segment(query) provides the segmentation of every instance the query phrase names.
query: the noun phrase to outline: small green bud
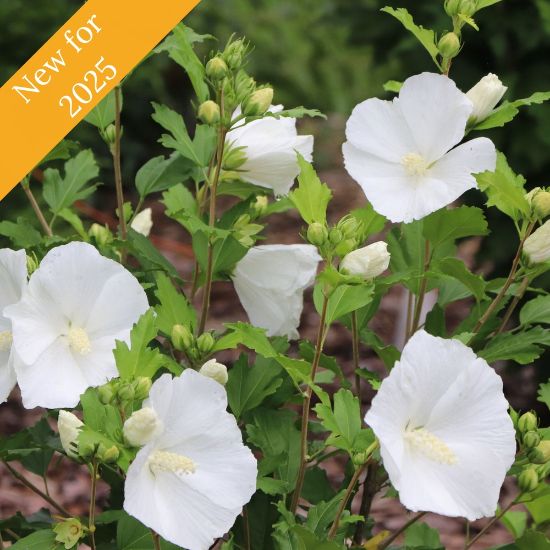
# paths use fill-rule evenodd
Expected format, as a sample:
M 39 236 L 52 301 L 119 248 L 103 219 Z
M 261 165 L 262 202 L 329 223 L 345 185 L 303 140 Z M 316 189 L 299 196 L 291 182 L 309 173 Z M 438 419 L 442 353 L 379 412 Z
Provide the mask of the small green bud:
M 356 466 L 361 466 L 365 464 L 365 463 L 368 459 L 370 455 L 364 452 L 360 452 L 355 454 L 354 454 L 352 458 L 353 464 Z
M 247 47 L 242 39 L 238 39 L 228 44 L 225 49 L 223 53 L 223 57 L 229 68 L 235 70 L 240 68 L 242 64 L 244 57 L 246 53 Z
M 440 53 L 443 58 L 450 59 L 454 58 L 459 53 L 461 45 L 459 37 L 453 32 L 449 32 L 440 39 L 438 43 L 438 48 Z
M 236 229 L 240 228 L 244 228 L 246 226 L 251 222 L 251 218 L 249 214 L 241 214 L 234 223 L 233 226 Z
M 89 459 L 96 454 L 96 446 L 90 442 L 85 442 L 87 443 L 79 443 L 78 450 L 78 455 L 85 460 Z
M 235 91 L 237 99 L 241 101 L 248 97 L 255 91 L 256 87 L 256 81 L 251 77 L 247 75 L 243 72 L 240 72 L 236 80 L 235 87 Z
M 53 530 L 56 534 L 55 541 L 56 541 L 64 545 L 67 550 L 75 547 L 79 540 L 83 538 L 85 535 L 84 529 L 82 524 L 78 518 L 69 518 L 61 520 L 60 522 L 54 524 Z
M 259 195 L 256 199 L 251 205 L 251 210 L 255 217 L 256 218 L 263 216 L 266 212 L 269 204 L 269 200 L 267 196 L 263 195 Z
M 527 431 L 523 436 L 522 440 L 525 447 L 530 449 L 535 447 L 539 444 L 541 440 L 540 436 L 537 431 Z
M 329 232 L 329 238 L 330 242 L 334 245 L 337 245 L 342 241 L 343 237 L 342 232 L 337 228 L 332 228 Z
M 532 449 L 528 452 L 528 458 L 531 463 L 538 464 L 544 464 L 550 461 L 550 440 L 542 440 L 536 447 Z
M 110 230 L 105 226 L 95 223 L 89 228 L 88 234 L 95 239 L 96 243 L 101 246 L 104 246 L 108 244 L 113 241 L 113 236 Z
M 530 431 L 536 430 L 538 426 L 538 422 L 537 417 L 534 412 L 526 412 L 519 417 L 517 426 L 519 431 L 523 433 Z
M 459 8 L 459 14 L 469 17 L 473 16 L 477 10 L 477 0 L 461 0 Z
M 174 325 L 172 329 L 171 338 L 172 343 L 175 348 L 180 351 L 185 351 L 191 348 L 194 342 L 194 338 L 190 330 L 186 326 L 182 325 Z
M 518 477 L 518 486 L 522 492 L 529 492 L 534 490 L 538 487 L 539 481 L 539 476 L 536 470 L 533 466 L 529 466 L 522 470 Z
M 127 383 L 128 384 L 123 384 L 118 388 L 117 395 L 120 401 L 132 401 L 135 397 L 135 391 L 132 385 Z
M 99 457 L 101 461 L 108 464 L 116 462 L 120 456 L 120 452 L 117 446 L 114 445 L 104 450 L 100 457 Z
M 98 388 L 98 395 L 101 403 L 106 405 L 111 403 L 115 396 L 115 392 L 113 387 L 111 383 L 106 384 Z
M 461 0 L 445 0 L 444 8 L 447 14 L 452 17 L 458 14 L 460 6 Z
M 356 219 L 352 217 L 346 217 L 338 221 L 337 228 L 341 230 L 345 238 L 351 238 L 357 236 L 357 232 L 359 228 L 359 225 Z
M 30 276 L 37 269 L 39 264 L 35 256 L 31 255 L 33 256 L 27 255 L 26 262 L 28 275 Z
M 242 108 L 244 116 L 260 116 L 267 112 L 272 103 L 274 92 L 272 88 L 267 87 L 255 91 L 243 104 Z
M 223 162 L 223 169 L 226 171 L 231 171 L 239 169 L 246 161 L 247 159 L 245 152 L 246 147 L 233 147 L 224 153 Z
M 207 100 L 200 105 L 198 111 L 198 118 L 204 123 L 208 125 L 214 125 L 220 122 L 220 108 L 218 104 L 211 100 Z
M 111 146 L 115 144 L 116 138 L 116 128 L 114 124 L 111 124 L 105 128 L 103 132 L 103 138 L 107 145 Z
M 217 56 L 208 61 L 206 65 L 206 73 L 207 77 L 214 81 L 223 80 L 227 76 L 228 72 L 228 67 L 224 60 L 221 57 Z
M 215 344 L 215 340 L 211 333 L 207 332 L 200 335 L 197 340 L 197 347 L 199 351 L 203 354 L 208 354 L 213 348 Z
M 135 399 L 142 400 L 146 398 L 149 394 L 152 384 L 152 380 L 147 377 L 138 377 L 133 383 L 135 394 Z
M 344 239 L 336 246 L 335 251 L 338 256 L 343 257 L 347 255 L 351 252 L 356 248 L 357 244 L 355 239 Z
M 313 223 L 309 225 L 307 232 L 307 240 L 312 244 L 318 247 L 323 246 L 326 242 L 328 238 L 328 230 L 325 225 L 317 222 L 313 222 Z

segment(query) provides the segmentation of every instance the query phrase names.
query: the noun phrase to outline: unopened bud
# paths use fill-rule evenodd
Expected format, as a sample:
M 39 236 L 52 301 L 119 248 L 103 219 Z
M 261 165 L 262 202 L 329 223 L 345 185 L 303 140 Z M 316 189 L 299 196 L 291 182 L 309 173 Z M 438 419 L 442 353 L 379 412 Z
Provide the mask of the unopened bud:
M 343 235 L 341 231 L 337 228 L 332 228 L 329 232 L 329 239 L 331 243 L 331 244 L 336 245 L 340 243 L 343 238 Z
M 534 490 L 538 487 L 539 483 L 539 477 L 535 467 L 530 466 L 522 470 L 518 477 L 518 486 L 522 492 L 530 492 Z
M 110 125 L 106 127 L 103 131 L 103 138 L 107 145 L 111 146 L 115 143 L 116 139 L 116 128 L 114 124 L 110 124 Z
M 72 413 L 60 409 L 58 417 L 58 428 L 61 444 L 68 456 L 75 458 L 78 454 L 78 442 L 79 432 L 84 423 Z
M 197 347 L 199 351 L 203 354 L 207 354 L 211 351 L 214 346 L 215 342 L 214 338 L 211 333 L 207 332 L 200 335 L 197 339 Z
M 251 77 L 241 72 L 238 76 L 236 82 L 235 87 L 235 91 L 237 98 L 241 101 L 248 97 L 253 93 L 256 88 L 256 81 Z
M 91 237 L 93 237 L 98 245 L 103 246 L 112 242 L 113 236 L 109 229 L 105 226 L 99 225 L 101 224 L 93 223 L 88 232 Z
M 211 100 L 207 100 L 200 105 L 198 111 L 198 118 L 204 123 L 208 125 L 214 125 L 220 122 L 220 109 L 219 105 L 215 102 Z
M 453 32 L 449 32 L 440 39 L 438 43 L 438 49 L 442 57 L 447 59 L 451 59 L 455 57 L 459 53 L 461 45 L 460 40 L 457 34 Z
M 171 340 L 173 345 L 177 350 L 181 351 L 185 351 L 191 348 L 194 342 L 194 338 L 190 330 L 186 326 L 182 325 L 174 325 L 172 329 L 171 336 Z
M 538 464 L 544 464 L 550 461 L 550 440 L 542 440 L 536 447 L 532 449 L 528 452 L 528 457 L 531 463 Z
M 534 212 L 540 219 L 550 216 L 550 192 L 545 190 L 541 190 L 533 196 L 531 203 Z
M 101 403 L 105 404 L 110 404 L 113 400 L 115 396 L 115 391 L 111 383 L 106 384 L 98 388 L 98 395 Z
M 459 13 L 465 16 L 470 17 L 476 13 L 477 9 L 477 0 L 461 0 L 459 8 Z
M 354 465 L 357 466 L 361 466 L 365 464 L 365 463 L 368 459 L 370 455 L 364 452 L 360 452 L 353 455 L 352 460 Z
M 530 264 L 538 264 L 547 262 L 550 258 L 550 220 L 546 222 L 527 238 L 523 246 L 523 250 Z
M 136 411 L 128 418 L 124 424 L 123 431 L 125 439 L 131 446 L 136 447 L 145 445 L 157 436 L 163 431 L 163 426 L 162 422 L 154 410 L 149 407 L 145 407 Z
M 135 399 L 142 400 L 146 398 L 149 394 L 152 384 L 152 380 L 147 377 L 138 377 L 133 383 L 135 394 Z
M 337 226 L 342 232 L 345 238 L 351 238 L 357 236 L 357 232 L 359 228 L 359 225 L 356 219 L 352 217 L 346 217 L 338 222 Z
M 117 461 L 120 455 L 120 451 L 116 445 L 111 446 L 111 447 L 104 449 L 99 457 L 101 461 L 107 464 L 113 463 Z
M 538 426 L 538 420 L 536 415 L 532 412 L 526 412 L 519 417 L 517 425 L 518 430 L 523 433 L 530 431 L 536 430 Z
M 84 459 L 89 459 L 96 454 L 96 446 L 94 443 L 87 441 L 88 442 L 81 443 L 79 444 L 78 449 L 78 455 Z
M 147 237 L 148 237 L 150 233 L 153 226 L 152 212 L 152 208 L 146 208 L 135 216 L 131 224 L 131 228 L 137 232 Z
M 239 169 L 246 161 L 247 159 L 245 152 L 246 147 L 232 147 L 224 154 L 223 161 L 223 169 L 226 171 L 230 171 Z
M 228 376 L 227 367 L 223 364 L 218 362 L 213 358 L 202 365 L 199 371 L 200 374 L 214 380 L 222 385 L 226 384 L 228 380 Z
M 360 276 L 368 280 L 376 277 L 382 274 L 389 266 L 391 256 L 387 249 L 387 242 L 379 241 L 350 253 L 344 257 L 340 264 L 340 271 L 353 275 Z
M 256 217 L 261 217 L 266 213 L 269 203 L 268 197 L 264 195 L 259 195 L 256 199 L 251 205 L 251 209 Z
M 236 229 L 245 227 L 246 226 L 251 222 L 251 218 L 249 214 L 241 214 L 234 223 L 233 226 Z
M 537 431 L 532 430 L 534 431 L 529 431 L 524 434 L 522 440 L 525 447 L 530 449 L 535 447 L 539 444 L 541 440 L 540 436 Z
M 470 123 L 475 122 L 479 122 L 486 119 L 500 101 L 506 92 L 508 88 L 504 86 L 498 76 L 490 73 L 484 77 L 466 93 L 467 96 L 473 104 L 473 110 L 470 116 Z
M 214 81 L 223 80 L 227 76 L 228 72 L 228 67 L 224 60 L 221 57 L 217 56 L 208 61 L 206 65 L 206 73 L 207 77 Z
M 242 107 L 243 114 L 246 116 L 260 116 L 267 112 L 272 103 L 274 93 L 273 89 L 268 87 L 257 90 L 245 101 Z
M 243 40 L 239 39 L 234 41 L 227 45 L 223 54 L 223 57 L 229 67 L 234 70 L 238 69 L 242 64 L 247 48 Z
M 313 223 L 309 225 L 307 232 L 307 240 L 312 244 L 318 247 L 323 246 L 326 242 L 328 238 L 328 230 L 325 225 L 317 222 L 313 222 Z
M 124 401 L 128 402 L 133 400 L 135 397 L 135 391 L 132 384 L 127 383 L 120 386 L 117 391 L 117 396 L 120 401 Z
M 452 17 L 458 14 L 461 1 L 462 0 L 445 0 L 444 8 L 447 14 Z
M 36 269 L 37 269 L 39 264 L 35 256 L 31 255 L 33 256 L 27 255 L 26 261 L 27 269 L 28 276 L 32 275 Z
M 341 241 L 335 248 L 335 252 L 338 256 L 343 257 L 349 254 L 356 248 L 357 244 L 356 240 L 353 238 L 348 238 Z

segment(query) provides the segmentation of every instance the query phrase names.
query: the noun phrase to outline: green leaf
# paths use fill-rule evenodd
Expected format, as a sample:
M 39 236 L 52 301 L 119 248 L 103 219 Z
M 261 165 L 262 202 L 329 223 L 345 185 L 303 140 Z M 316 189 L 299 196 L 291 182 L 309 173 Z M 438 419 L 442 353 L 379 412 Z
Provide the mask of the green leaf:
M 523 511 L 508 511 L 501 517 L 500 521 L 514 537 L 516 539 L 522 537 L 526 529 L 527 525 L 527 513 Z
M 39 164 L 40 165 L 46 164 L 58 160 L 68 160 L 79 148 L 79 143 L 69 140 L 63 140 L 57 144 L 42 160 Z
M 550 346 L 550 334 L 539 326 L 531 330 L 514 334 L 510 333 L 501 334 L 491 339 L 489 343 L 478 355 L 484 358 L 487 362 L 491 363 L 500 360 L 512 360 L 520 364 L 529 364 L 539 357 L 543 351 L 539 344 Z
M 96 189 L 97 185 L 89 185 L 90 180 L 94 179 L 99 173 L 99 169 L 91 150 L 84 150 L 75 157 L 65 163 L 65 175 L 63 178 L 57 169 L 47 169 L 44 173 L 43 195 L 44 199 L 49 206 L 52 212 L 56 215 L 63 209 L 71 207 L 75 201 L 83 199 L 89 196 Z
M 509 165 L 505 156 L 499 152 L 497 158 L 496 172 L 485 172 L 477 175 L 476 177 L 480 190 L 484 192 L 488 196 L 487 206 L 494 206 L 507 215 L 517 221 L 526 218 L 530 215 L 530 206 L 525 197 L 525 177 L 515 174 Z
M 77 233 L 84 241 L 87 241 L 89 238 L 88 234 L 85 229 L 82 221 L 76 213 L 69 209 L 65 208 L 58 213 L 58 216 L 66 221 Z
M 162 273 L 156 276 L 157 287 L 155 294 L 160 303 L 155 308 L 157 325 L 160 331 L 169 337 L 172 331 L 172 327 L 177 324 L 186 326 L 193 332 L 196 326 L 197 319 L 196 312 L 183 293 L 179 292 L 166 275 Z
M 423 523 L 413 523 L 405 532 L 405 544 L 407 548 L 412 550 L 416 548 L 424 550 L 434 550 L 445 549 L 441 543 L 438 531 Z
M 452 241 L 464 237 L 486 235 L 489 233 L 488 225 L 482 210 L 476 207 L 463 206 L 453 209 L 442 209 L 435 212 L 423 219 L 423 236 L 430 241 L 431 245 L 435 248 L 445 242 Z
M 103 131 L 111 124 L 115 121 L 116 113 L 116 107 L 115 90 L 112 90 L 84 119 L 85 121 Z M 121 109 L 122 107 L 122 93 L 121 95 Z
M 167 37 L 163 43 L 155 49 L 155 53 L 167 52 L 170 58 L 183 68 L 187 73 L 192 84 L 198 99 L 201 103 L 209 98 L 209 91 L 205 79 L 205 70 L 203 65 L 193 50 L 193 44 L 212 37 L 209 35 L 198 35 L 191 29 L 180 23 L 173 31 L 171 35 Z
M 167 148 L 176 150 L 182 156 L 200 167 L 207 167 L 211 157 L 206 158 L 202 145 L 202 140 L 200 150 L 198 150 L 195 144 L 189 135 L 184 121 L 181 115 L 164 105 L 153 103 L 154 112 L 152 116 L 153 120 L 169 132 L 170 134 L 163 134 L 159 140 L 162 145 Z
M 380 10 L 391 15 L 401 22 L 404 27 L 414 35 L 428 52 L 436 65 L 440 69 L 442 69 L 437 59 L 439 52 L 435 39 L 436 39 L 434 31 L 415 24 L 412 15 L 404 8 L 395 9 L 391 7 L 387 6 Z
M 520 311 L 520 324 L 525 326 L 539 323 L 542 324 L 550 324 L 550 295 L 540 296 L 526 303 Z
M 230 274 L 233 270 L 238 261 L 244 257 L 248 251 L 248 248 L 235 239 L 230 233 L 224 236 L 218 237 L 213 246 L 213 274 L 214 280 L 219 279 L 227 279 L 226 275 Z M 206 272 L 208 257 L 208 237 L 202 230 L 193 233 L 193 248 L 197 260 L 202 270 Z M 228 231 L 218 229 L 214 229 L 215 234 L 222 235 Z
M 538 391 L 538 395 L 537 400 L 545 404 L 550 410 L 550 379 L 548 382 L 540 385 Z
M 326 316 L 326 324 L 329 325 L 347 314 L 362 308 L 371 302 L 374 294 L 374 284 L 366 283 L 361 285 L 340 285 L 331 294 L 328 301 Z M 314 300 L 317 310 L 321 312 L 323 298 L 321 285 L 316 285 L 314 292 Z
M 15 248 L 29 249 L 40 244 L 42 240 L 42 237 L 39 231 L 32 226 L 26 218 L 18 217 L 16 223 L 9 221 L 4 221 L 0 222 L 0 235 L 7 237 L 11 240 Z
M 55 533 L 51 530 L 41 530 L 23 538 L 14 543 L 10 548 L 13 550 L 60 550 L 64 548 L 64 545 L 55 541 Z
M 383 89 L 388 92 L 390 92 L 399 93 L 404 83 L 400 81 L 390 80 L 383 85 Z
M 117 368 L 122 379 L 131 380 L 136 377 L 141 376 L 153 377 L 156 372 L 164 365 L 165 361 L 164 356 L 156 349 L 149 348 L 148 344 L 157 337 L 158 329 L 153 309 L 150 309 L 140 317 L 138 321 L 133 327 L 130 334 L 130 347 L 127 343 L 116 340 L 116 349 L 113 351 L 116 361 Z
M 329 501 L 325 502 L 323 501 L 314 506 L 309 509 L 305 526 L 318 537 L 325 538 L 327 529 L 330 527 L 334 520 L 340 504 L 344 496 L 344 490 L 336 495 Z
M 298 550 L 341 550 L 341 546 L 335 542 L 331 541 L 323 541 L 318 537 L 303 526 L 297 525 L 292 528 L 292 532 L 297 538 L 300 545 Z
M 493 5 L 502 1 L 503 0 L 477 0 L 476 10 L 479 11 L 485 8 Z
M 266 397 L 273 394 L 279 387 L 282 383 L 282 368 L 274 368 L 275 365 L 262 363 L 256 364 L 251 367 L 248 366 L 248 359 L 246 355 L 241 355 L 239 359 L 230 370 L 228 381 L 226 387 L 230 409 L 238 420 L 246 412 L 254 409 L 260 405 Z
M 456 258 L 445 258 L 438 261 L 432 266 L 432 270 L 437 277 L 438 272 L 444 275 L 457 280 L 468 289 L 477 301 L 481 301 L 485 295 L 485 290 L 486 284 L 482 277 L 476 275 L 469 271 L 464 262 Z
M 260 117 L 257 118 L 272 117 L 277 119 L 282 117 L 287 118 L 294 118 L 298 119 L 302 118 L 306 116 L 313 118 L 322 118 L 326 119 L 328 117 L 317 109 L 309 109 L 302 106 L 289 109 L 276 112 L 277 113 L 269 112 Z M 255 118 L 257 117 L 250 117 Z
M 189 178 L 192 170 L 192 166 L 187 159 L 175 153 L 169 157 L 159 156 L 150 160 L 141 167 L 137 172 L 135 181 L 136 187 L 141 198 L 145 198 L 149 194 L 166 190 L 179 183 L 183 182 Z
M 265 358 L 276 358 L 278 354 L 266 335 L 266 330 L 261 328 L 255 327 L 247 323 L 238 322 L 224 324 L 229 331 L 217 341 L 212 351 L 212 353 L 226 349 L 234 349 L 240 344 L 254 351 Z
M 372 348 L 372 349 L 384 363 L 387 369 L 392 369 L 396 361 L 400 359 L 401 353 L 394 345 L 386 345 L 373 331 L 366 329 L 361 331 L 360 336 L 360 340 Z M 379 389 L 375 387 L 374 389 Z
M 503 126 L 514 119 L 519 112 L 519 107 L 532 105 L 533 104 L 541 104 L 546 101 L 550 100 L 550 92 L 537 92 L 527 98 L 516 100 L 510 102 L 506 101 L 491 113 L 488 117 L 472 128 L 474 130 L 484 130 Z
M 365 241 L 370 236 L 374 234 L 379 233 L 384 229 L 387 221 L 385 217 L 377 213 L 371 204 L 367 203 L 365 206 L 351 211 L 349 214 L 361 223 L 361 231 L 359 235 L 357 235 L 357 240 L 361 242 Z
M 117 525 L 117 550 L 153 550 L 154 546 L 151 534 L 151 530 L 129 515 L 124 512 L 124 516 L 119 521 Z M 161 550 L 180 550 L 180 547 L 165 541 L 161 539 Z
M 299 165 L 301 171 L 298 177 L 299 186 L 289 194 L 289 197 L 299 212 L 305 222 L 309 224 L 316 222 L 326 224 L 326 213 L 328 205 L 332 197 L 332 193 L 326 184 L 322 183 L 317 175 L 313 166 L 309 163 L 297 152 Z
M 528 529 L 522 537 L 511 544 L 499 547 L 498 550 L 548 550 L 550 547 L 550 540 L 541 532 Z

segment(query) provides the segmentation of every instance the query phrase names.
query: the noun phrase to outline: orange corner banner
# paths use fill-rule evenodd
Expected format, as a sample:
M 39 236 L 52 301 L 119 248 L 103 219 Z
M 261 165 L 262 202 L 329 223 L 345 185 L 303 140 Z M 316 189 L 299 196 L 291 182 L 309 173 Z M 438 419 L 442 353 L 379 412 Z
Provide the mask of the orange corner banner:
M 89 0 L 0 90 L 1 157 L 0 200 L 4 197 L 124 78 L 201 0 L 156 0 L 152 2 L 141 0 Z

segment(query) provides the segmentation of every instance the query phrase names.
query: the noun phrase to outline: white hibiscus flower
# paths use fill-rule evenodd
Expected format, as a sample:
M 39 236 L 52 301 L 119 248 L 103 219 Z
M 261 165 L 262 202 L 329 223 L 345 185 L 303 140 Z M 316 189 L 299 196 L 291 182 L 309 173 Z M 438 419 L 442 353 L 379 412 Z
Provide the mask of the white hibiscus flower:
M 346 170 L 360 185 L 374 209 L 394 222 L 408 222 L 419 219 L 451 203 L 469 189 L 477 186 L 473 174 L 494 170 L 496 165 L 496 152 L 493 143 L 488 138 L 477 138 L 455 147 L 463 139 L 467 122 L 473 111 L 473 104 L 447 76 L 424 73 L 405 80 L 398 98 L 390 102 L 372 98 L 356 106 L 347 123 L 346 131 L 347 141 L 343 147 Z
M 462 516 L 472 521 L 495 513 L 501 487 L 507 471 L 514 461 L 516 448 L 513 424 L 507 412 L 508 404 L 503 394 L 501 379 L 487 363 L 461 342 L 434 337 L 420 330 L 408 342 L 399 361 L 382 384 L 364 421 L 371 426 L 380 442 L 383 463 L 402 503 L 411 511 L 429 511 L 448 516 Z
M 164 539 L 189 550 L 207 550 L 215 539 L 224 535 L 231 527 L 245 504 L 250 500 L 256 489 L 257 463 L 250 450 L 243 445 L 241 433 L 233 416 L 226 412 L 227 396 L 223 387 L 217 382 L 188 369 L 178 379 L 165 374 L 152 385 L 149 399 L 143 403 L 156 413 L 163 431 L 142 448 L 129 468 L 125 485 L 124 509 L 144 524 L 154 530 Z
M 232 277 L 236 291 L 251 323 L 255 326 L 267 329 L 268 336 L 286 336 L 291 340 L 299 337 L 298 328 L 303 307 L 303 291 L 314 282 L 320 257 L 315 247 L 311 245 L 293 244 L 295 245 L 264 245 L 251 248 L 243 259 L 239 261 Z
M 310 163 L 312 159 L 313 143 L 313 135 L 299 136 L 296 129 L 296 119 L 285 117 L 278 118 L 267 117 L 244 125 L 240 123 L 229 132 L 226 138 L 226 146 L 234 148 L 242 147 L 246 160 L 243 165 L 239 167 L 240 177 L 250 183 L 273 190 L 275 195 L 287 195 L 300 171 L 297 158 L 297 151 Z M 276 113 L 283 110 L 283 105 L 270 107 L 270 112 Z M 234 113 L 233 117 L 240 116 L 241 112 L 239 107 Z
M 13 344 L 20 361 L 15 366 L 25 408 L 40 406 L 50 408 L 75 407 L 81 395 L 89 386 L 97 386 L 118 375 L 112 351 L 116 340 L 128 341 L 131 327 L 149 307 L 145 292 L 135 277 L 120 264 L 104 257 L 91 245 L 78 241 L 52 249 L 31 277 L 20 302 L 5 309 L 3 314 L 12 321 Z
M 9 249 L 0 249 L 0 256 L 0 403 L 5 402 L 16 383 L 16 376 L 14 366 L 17 359 L 12 343 L 13 338 L 11 321 L 3 315 L 4 308 L 18 302 L 27 283 L 27 258 L 24 250 L 16 251 Z

